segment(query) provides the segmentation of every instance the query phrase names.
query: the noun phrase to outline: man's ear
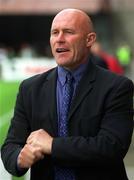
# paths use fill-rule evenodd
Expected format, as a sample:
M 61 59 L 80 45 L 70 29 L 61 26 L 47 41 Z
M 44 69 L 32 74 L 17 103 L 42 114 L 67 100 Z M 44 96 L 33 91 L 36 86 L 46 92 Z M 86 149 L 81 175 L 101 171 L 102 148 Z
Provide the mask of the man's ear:
M 94 32 L 92 32 L 88 34 L 87 37 L 87 47 L 91 47 L 94 42 L 95 42 L 96 38 L 96 33 Z

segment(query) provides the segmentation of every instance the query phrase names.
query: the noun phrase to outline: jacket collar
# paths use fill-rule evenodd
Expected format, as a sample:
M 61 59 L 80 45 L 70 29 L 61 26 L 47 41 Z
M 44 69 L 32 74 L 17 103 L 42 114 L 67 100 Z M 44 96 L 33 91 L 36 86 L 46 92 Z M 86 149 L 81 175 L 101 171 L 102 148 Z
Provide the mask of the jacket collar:
M 93 87 L 94 82 L 96 77 L 96 67 L 93 63 L 91 58 L 90 57 L 89 62 L 87 68 L 85 72 L 85 73 L 80 81 L 78 86 L 76 92 L 74 99 L 73 98 L 69 114 L 69 119 L 70 119 L 72 115 L 75 111 L 77 107 L 81 104 L 82 100 L 86 97 L 87 93 L 91 93 L 90 92 Z

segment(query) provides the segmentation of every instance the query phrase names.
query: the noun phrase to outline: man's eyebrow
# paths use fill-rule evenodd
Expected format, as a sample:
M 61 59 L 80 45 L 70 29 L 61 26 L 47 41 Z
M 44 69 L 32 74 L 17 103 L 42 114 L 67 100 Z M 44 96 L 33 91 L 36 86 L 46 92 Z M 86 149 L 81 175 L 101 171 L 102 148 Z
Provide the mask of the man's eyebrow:
M 58 29 L 54 28 L 56 29 L 51 29 L 50 33 L 51 31 L 51 33 L 55 31 L 58 31 Z
M 74 31 L 74 29 L 72 28 L 65 28 L 62 30 L 67 30 Z
M 72 28 L 63 28 L 62 31 L 74 31 L 72 32 L 76 31 Z M 55 31 L 59 31 L 59 29 L 57 28 L 53 28 L 55 29 L 51 29 L 51 32 Z

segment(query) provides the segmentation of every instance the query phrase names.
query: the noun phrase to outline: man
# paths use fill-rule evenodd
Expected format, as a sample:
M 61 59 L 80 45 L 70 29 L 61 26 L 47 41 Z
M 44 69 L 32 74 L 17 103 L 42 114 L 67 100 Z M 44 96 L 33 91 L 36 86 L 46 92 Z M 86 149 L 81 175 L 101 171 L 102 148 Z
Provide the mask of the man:
M 75 9 L 65 9 L 56 15 L 52 23 L 50 41 L 52 52 L 57 63 L 58 67 L 40 75 L 35 76 L 22 82 L 20 86 L 13 118 L 9 130 L 8 134 L 2 149 L 2 159 L 7 170 L 12 174 L 18 176 L 23 175 L 31 167 L 31 180 L 91 180 L 127 180 L 127 176 L 124 168 L 123 159 L 128 150 L 131 140 L 133 125 L 133 109 L 132 105 L 133 99 L 133 83 L 128 79 L 124 77 L 116 75 L 93 64 L 89 51 L 96 38 L 91 19 L 82 11 Z M 71 73 L 73 91 L 71 92 L 73 96 L 69 105 L 67 105 L 67 97 L 72 96 L 67 94 L 71 89 L 68 88 L 68 77 L 65 76 Z

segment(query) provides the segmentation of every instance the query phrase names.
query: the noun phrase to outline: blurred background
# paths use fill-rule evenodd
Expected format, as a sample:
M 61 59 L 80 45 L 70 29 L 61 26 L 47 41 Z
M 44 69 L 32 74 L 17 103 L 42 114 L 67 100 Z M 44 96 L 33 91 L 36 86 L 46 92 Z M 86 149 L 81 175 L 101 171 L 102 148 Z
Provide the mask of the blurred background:
M 113 72 L 128 77 L 134 81 L 134 37 L 133 33 L 134 27 L 134 5 L 133 0 L 67 0 L 25 0 L 0 0 L 0 146 L 1 146 L 6 136 L 7 130 L 9 126 L 13 111 L 19 84 L 22 80 L 35 74 L 43 72 L 55 66 L 56 66 L 55 62 L 52 56 L 49 44 L 50 29 L 52 20 L 56 13 L 65 8 L 78 8 L 83 10 L 90 15 L 94 23 L 97 34 L 97 42 L 92 49 L 92 53 L 97 57 L 105 62 L 108 69 Z M 134 139 L 133 137 L 129 151 L 124 160 L 129 180 L 134 180 Z M 29 180 L 29 172 L 26 176 L 19 178 L 13 177 L 5 171 L 0 159 L 0 180 Z

